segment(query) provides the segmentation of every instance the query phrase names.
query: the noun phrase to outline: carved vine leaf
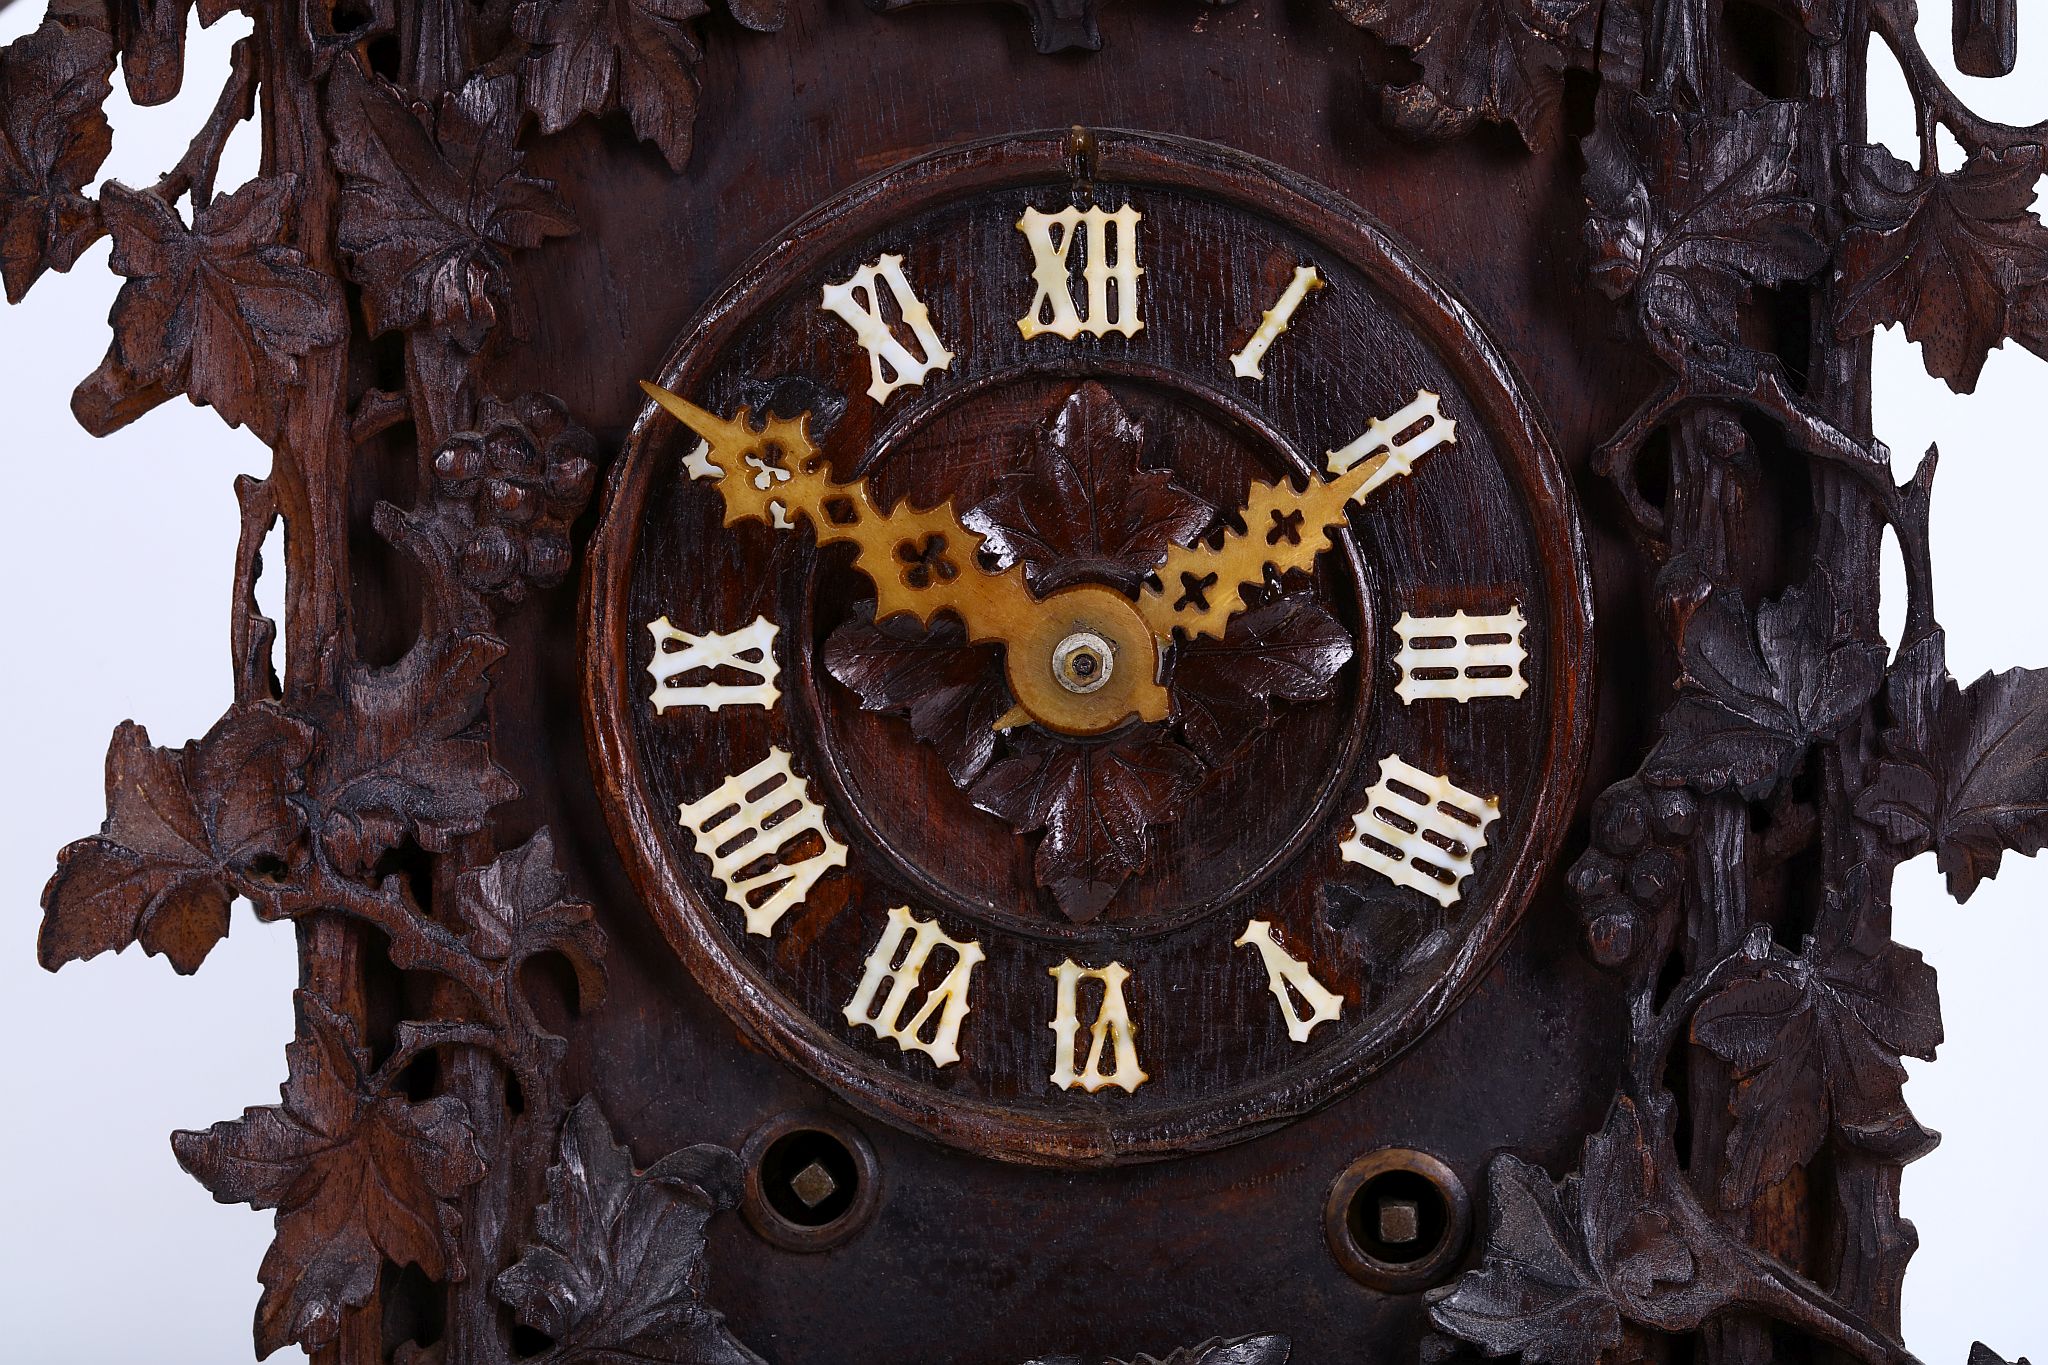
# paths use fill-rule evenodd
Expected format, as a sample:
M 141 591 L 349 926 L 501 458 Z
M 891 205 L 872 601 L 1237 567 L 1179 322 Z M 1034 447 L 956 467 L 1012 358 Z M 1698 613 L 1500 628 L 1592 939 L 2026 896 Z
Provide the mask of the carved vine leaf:
M 503 644 L 485 635 L 421 642 L 391 669 L 371 669 L 354 663 L 342 671 L 337 692 L 318 726 L 320 740 L 308 772 L 305 797 L 324 848 L 345 874 L 368 875 L 380 857 L 410 835 L 429 851 L 445 851 L 451 839 L 480 830 L 489 809 L 518 795 L 518 784 L 492 759 L 486 739 L 476 727 L 489 684 L 488 672 L 505 653 Z
M 1274 719 L 1273 702 L 1322 700 L 1330 696 L 1334 677 L 1355 652 L 1348 631 L 1305 590 L 1275 596 L 1230 620 L 1223 639 L 1199 638 L 1189 643 L 1175 662 L 1171 679 L 1175 716 L 1190 747 L 1207 765 L 1220 765 Z
M 1760 357 L 1740 340 L 1740 314 L 1753 286 L 1772 286 L 1812 276 L 1827 260 L 1828 250 L 1815 231 L 1815 206 L 1798 188 L 1794 157 L 1799 143 L 1798 104 L 1772 102 L 1723 118 L 1686 117 L 1654 107 L 1632 92 L 1603 100 L 1596 131 L 1585 141 L 1588 169 L 1583 183 L 1592 209 L 1585 227 L 1595 283 L 1612 299 L 1634 298 L 1640 328 L 1662 360 L 1678 371 L 1703 363 L 1745 388 L 1755 382 Z
M 937 749 L 954 784 L 965 789 L 989 765 L 997 748 L 996 722 L 1011 708 L 1000 653 L 993 647 L 968 644 L 964 625 L 950 615 L 941 615 L 927 629 L 903 613 L 875 624 L 872 603 L 863 603 L 851 619 L 829 636 L 822 656 L 829 673 L 860 696 L 864 709 L 905 717 L 917 739 Z
M 1847 202 L 1857 222 L 1845 236 L 1839 259 L 1841 308 L 1837 332 L 1844 340 L 1896 321 L 1903 324 L 1906 335 L 1921 344 L 1924 367 L 1959 392 L 1972 392 L 1988 353 L 2011 334 L 2022 334 L 2030 347 L 2048 354 L 2048 335 L 2036 335 L 2016 313 L 2026 287 L 2048 278 L 2048 228 L 2029 210 L 2043 166 L 2039 147 L 1976 152 L 1959 170 L 1926 177 L 1879 146 L 1859 146 L 1847 150 Z
M 1944 636 L 1936 631 L 1902 652 L 1887 681 L 1885 697 L 1892 724 L 1884 733 L 1883 754 L 1870 784 L 1858 798 L 1857 811 L 1911 855 L 1933 849 L 1953 897 L 1965 902 L 1984 878 L 1995 876 L 2006 849 L 2029 857 L 2048 844 L 2048 670 L 2017 669 L 1984 676 L 1962 689 L 1946 670 Z
M 290 798 L 313 742 L 312 732 L 268 702 L 238 704 L 202 738 L 177 749 L 154 747 L 142 726 L 125 722 L 113 735 L 107 758 L 108 815 L 100 834 L 74 842 L 59 854 L 57 869 L 43 892 L 44 919 L 38 942 L 38 958 L 47 969 L 140 942 L 147 953 L 165 955 L 178 972 L 191 974 L 228 929 L 231 903 L 238 894 L 269 905 L 278 893 L 277 879 L 304 829 Z
M 1147 726 L 1105 742 L 1078 743 L 1038 734 L 1019 736 L 1009 755 L 991 765 L 968 791 L 975 804 L 1004 819 L 1021 832 L 1044 831 L 1035 859 L 1037 881 L 1050 890 L 1061 913 L 1074 922 L 1087 922 L 1098 916 L 1125 881 L 1144 864 L 1147 826 L 1173 820 L 1201 777 L 1200 763 L 1190 751 Z
M 1643 1355 L 1642 1328 L 1688 1332 L 1753 1291 L 1745 1258 L 1752 1255 L 1713 1226 L 1686 1196 L 1668 1136 L 1646 1128 L 1634 1100 L 1619 1095 L 1602 1130 L 1587 1139 L 1580 1169 L 1555 1187 L 1545 1171 L 1508 1154 L 1497 1156 L 1488 1170 L 1489 1234 L 1481 1267 L 1429 1295 L 1431 1319 L 1437 1328 L 1496 1356 L 1518 1353 L 1530 1365 L 1594 1365 L 1610 1350 L 1632 1359 Z
M 454 1197 L 483 1177 L 484 1168 L 462 1101 L 447 1095 L 415 1103 L 388 1090 L 372 1072 L 354 1023 L 304 990 L 294 994 L 298 1024 L 281 1105 L 247 1109 L 242 1118 L 172 1135 L 177 1160 L 221 1201 L 277 1209 L 277 1236 L 258 1272 L 265 1289 L 256 1313 L 256 1344 L 261 1357 L 292 1341 L 316 1351 L 335 1340 L 344 1311 L 367 1302 L 385 1262 L 417 1266 L 433 1280 L 461 1278 Z
M 1143 467 L 1145 432 L 1105 387 L 1092 381 L 1079 385 L 1041 425 L 1027 449 L 1025 466 L 1000 478 L 994 491 L 961 519 L 964 525 L 985 537 L 984 549 L 1005 564 L 1022 560 L 1030 587 L 1040 595 L 1091 576 L 1133 591 L 1173 544 L 1186 544 L 1210 525 L 1215 512 L 1206 502 L 1173 484 L 1167 471 Z
M 607 980 L 602 964 L 606 941 L 589 904 L 574 898 L 558 864 L 551 833 L 544 828 L 520 847 L 501 853 L 484 867 L 463 872 L 456 881 L 457 912 L 467 928 L 466 944 L 479 959 L 502 964 L 507 974 L 514 973 L 524 961 L 544 953 L 559 953 L 576 972 L 582 1008 L 593 1008 L 603 1000 Z
M 1134 1357 L 1127 1365 L 1286 1365 L 1292 1351 L 1288 1338 L 1268 1334 L 1231 1339 L 1214 1339 L 1194 1346 L 1179 1348 L 1161 1358 L 1144 1355 Z M 1108 1365 L 1126 1365 L 1121 1361 L 1111 1361 Z
M 1625 1329 L 1619 1309 L 1593 1266 L 1569 1181 L 1564 1199 L 1545 1171 L 1508 1154 L 1497 1155 L 1488 1169 L 1489 1230 L 1482 1266 L 1431 1296 L 1430 1319 L 1439 1330 L 1478 1346 L 1491 1357 L 1517 1354 L 1529 1365 L 1597 1365 L 1604 1353 L 1622 1345 Z
M 547 1173 L 547 1202 L 536 1211 L 536 1239 L 519 1261 L 497 1277 L 492 1289 L 522 1324 L 551 1338 L 552 1346 L 534 1359 L 554 1365 L 629 1365 L 633 1362 L 686 1362 L 690 1365 L 760 1365 L 759 1358 L 735 1340 L 706 1300 L 705 1227 L 713 1213 L 736 1205 L 742 1180 L 738 1158 L 730 1150 L 708 1145 L 680 1150 L 638 1174 L 595 1101 L 585 1097 L 565 1119 L 557 1161 Z
M 363 291 L 372 332 L 423 326 L 442 330 L 465 349 L 477 349 L 509 300 L 509 250 L 536 247 L 546 238 L 574 232 L 574 219 L 553 192 L 553 183 L 525 175 L 515 141 L 519 123 L 510 76 L 478 76 L 433 108 L 407 106 L 396 90 L 352 61 L 340 61 L 328 79 L 326 109 L 342 184 L 339 242 Z
M 0 276 L 9 302 L 19 302 L 45 269 L 67 270 L 102 231 L 97 205 L 79 192 L 101 166 L 111 148 L 111 127 L 103 111 L 113 67 L 113 50 L 108 36 L 98 29 L 46 19 L 38 29 L 0 50 Z
M 1704 794 L 1733 789 L 1749 801 L 1765 800 L 1790 777 L 1812 745 L 1829 738 L 1873 695 L 1883 672 L 1885 650 L 1881 642 L 1845 637 L 1837 624 L 1832 586 L 1823 574 L 1760 605 L 1753 619 L 1737 590 L 1717 588 L 1691 618 L 1684 637 L 1684 670 L 1679 696 L 1663 718 L 1663 735 L 1644 766 L 1644 777 L 1659 783 L 1683 783 Z
M 1278 1335 L 1264 1334 L 1229 1339 L 1217 1338 L 1192 1346 L 1177 1348 L 1162 1358 L 1142 1353 L 1125 1360 L 1121 1358 L 1105 1359 L 1102 1365 L 1287 1365 L 1291 1354 L 1291 1345 L 1288 1339 Z M 1083 1358 L 1077 1356 L 1036 1357 L 1024 1365 L 1082 1365 Z
M 1411 51 L 1423 74 L 1419 83 L 1383 92 L 1384 114 L 1397 129 L 1417 137 L 1457 136 L 1476 118 L 1512 123 L 1530 148 L 1543 151 L 1554 141 L 1569 46 L 1576 41 L 1581 24 L 1595 10 L 1590 0 L 1335 0 L 1338 11 L 1349 21 Z
M 189 230 L 175 209 L 153 194 L 109 183 L 101 198 L 105 222 L 113 238 L 112 268 L 127 277 L 112 311 L 113 342 L 105 359 L 74 393 L 73 414 L 95 436 L 117 430 L 176 393 L 215 408 L 230 425 L 245 425 L 269 442 L 276 438 L 285 396 L 299 379 L 301 358 L 346 336 L 341 290 L 335 279 L 306 265 L 302 254 L 286 243 L 286 213 L 296 188 L 293 176 L 254 180 L 198 212 Z
M 1831 1129 L 1845 1141 L 1902 1163 L 1930 1151 L 1937 1138 L 1914 1121 L 1901 1094 L 1906 1075 L 1900 1054 L 1932 1059 L 1942 1034 L 1934 970 L 1916 952 L 1887 940 L 1875 948 L 1809 939 L 1796 957 L 1775 946 L 1767 926 L 1753 928 L 1741 951 L 1751 964 L 1748 973 L 1705 1000 L 1692 1019 L 1692 1038 L 1733 1066 L 1737 1083 L 1728 1105 L 1736 1121 L 1729 1135 L 1721 1197 L 1731 1207 L 1746 1206 L 1817 1152 Z M 1828 889 L 1831 903 L 1855 891 Z M 1833 912 L 1828 919 L 1846 921 L 1850 916 Z
M 537 115 L 543 132 L 557 133 L 583 117 L 625 112 L 638 136 L 657 145 L 673 171 L 682 172 L 689 158 L 699 90 L 697 67 L 703 57 L 693 22 L 709 11 L 703 0 L 523 0 L 513 16 L 518 35 L 534 47 L 521 65 L 520 84 L 524 107 Z

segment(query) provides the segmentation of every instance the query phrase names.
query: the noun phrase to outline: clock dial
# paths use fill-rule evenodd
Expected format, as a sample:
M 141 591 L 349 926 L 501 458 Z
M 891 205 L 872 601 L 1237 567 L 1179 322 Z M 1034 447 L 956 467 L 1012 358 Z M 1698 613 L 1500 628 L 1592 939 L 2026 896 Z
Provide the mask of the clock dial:
M 1386 235 L 1329 195 L 1231 152 L 1168 138 L 1117 134 L 1020 137 L 938 154 L 858 187 L 790 230 L 684 333 L 615 472 L 589 581 L 589 704 L 611 817 L 651 910 L 708 992 L 765 1045 L 872 1111 L 991 1155 L 1045 1163 L 1145 1159 L 1252 1134 L 1338 1094 L 1414 1040 L 1470 986 L 1528 903 L 1573 802 L 1585 739 L 1589 600 L 1569 492 L 1526 401 L 1471 319 Z

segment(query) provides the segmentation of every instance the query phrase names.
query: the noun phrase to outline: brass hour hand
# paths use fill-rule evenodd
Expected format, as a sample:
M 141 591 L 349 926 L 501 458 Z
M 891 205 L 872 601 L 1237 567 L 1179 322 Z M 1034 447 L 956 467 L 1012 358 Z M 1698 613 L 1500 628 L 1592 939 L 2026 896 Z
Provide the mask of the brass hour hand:
M 1394 478 L 1408 474 L 1423 455 L 1455 440 L 1456 423 L 1442 415 L 1439 395 L 1422 389 L 1413 401 L 1391 415 L 1374 421 L 1354 442 L 1327 454 L 1328 480 L 1310 478 L 1308 488 L 1298 494 L 1286 480 L 1253 484 L 1241 514 L 1244 529 L 1227 528 L 1214 548 L 1205 541 L 1171 548 L 1137 603 L 1141 615 L 1163 643 L 1177 626 L 1192 636 L 1222 637 L 1231 619 L 1246 608 L 1242 590 L 1263 583 L 1269 570 L 1307 569 L 1331 542 L 1330 533 L 1345 523 L 1351 507 Z
M 1007 677 L 1020 709 L 1005 724 L 1031 720 L 1072 735 L 1102 733 L 1129 719 L 1161 720 L 1170 701 L 1158 678 L 1158 642 L 1134 603 L 1108 588 L 1085 584 L 1038 599 L 1029 591 L 1020 564 L 991 571 L 978 553 L 984 538 L 961 524 L 948 501 L 921 511 L 904 502 L 886 510 L 875 503 L 866 480 L 835 481 L 808 432 L 809 414 L 791 420 L 763 413 L 758 427 L 745 407 L 728 420 L 644 380 L 641 388 L 703 441 L 686 463 L 697 478 L 713 480 L 724 502 L 726 525 L 754 519 L 782 528 L 807 520 L 819 544 L 852 543 L 858 548 L 854 566 L 875 585 L 877 621 L 901 613 L 928 625 L 940 611 L 951 611 L 964 623 L 970 642 L 1003 644 Z

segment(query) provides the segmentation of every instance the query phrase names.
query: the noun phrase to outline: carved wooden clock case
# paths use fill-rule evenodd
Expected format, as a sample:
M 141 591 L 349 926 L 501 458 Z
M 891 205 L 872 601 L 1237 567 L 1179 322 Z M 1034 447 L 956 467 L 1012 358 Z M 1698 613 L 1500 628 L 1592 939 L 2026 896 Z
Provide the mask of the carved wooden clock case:
M 2048 836 L 2048 680 L 2022 669 L 1960 687 L 1946 675 L 1925 547 L 1933 455 L 1903 487 L 1870 429 L 1868 331 L 1897 320 L 1959 389 L 2006 336 L 2048 354 L 2048 230 L 2029 212 L 2043 132 L 1978 119 L 1933 74 L 1903 0 L 1491 0 L 973 5 L 559 0 L 246 0 L 256 26 L 192 151 L 155 186 L 82 192 L 106 152 L 114 63 L 141 105 L 176 93 L 186 4 L 58 0 L 41 29 L 0 52 L 0 266 L 11 298 L 109 233 L 122 288 L 110 352 L 73 404 L 102 433 L 182 392 L 273 446 L 272 475 L 240 481 L 232 709 L 183 749 L 116 732 L 104 829 L 64 850 L 43 901 L 46 966 L 137 943 L 195 971 L 241 896 L 298 931 L 304 968 L 282 1102 L 173 1139 L 179 1160 L 221 1198 L 279 1210 L 254 1336 L 336 1362 L 1306 1362 L 1520 1355 L 1529 1365 L 1850 1358 L 1901 1365 L 1899 1168 L 1933 1144 L 1902 1104 L 1900 1060 L 1940 1041 L 1932 969 L 1888 937 L 1891 867 L 1932 848 L 1959 896 Z M 1864 143 L 1860 83 L 1872 34 L 1898 54 L 1925 124 L 1919 168 Z M 1956 0 L 1958 60 L 1977 75 L 2011 68 L 2010 0 Z M 1908 566 L 1907 628 L 1895 651 L 1876 634 L 1878 545 L 1889 528 Z M 265 140 L 259 178 L 214 194 L 226 134 L 253 115 Z M 258 546 L 284 523 L 287 619 L 257 614 Z M 1968 159 L 1939 169 L 1938 127 Z

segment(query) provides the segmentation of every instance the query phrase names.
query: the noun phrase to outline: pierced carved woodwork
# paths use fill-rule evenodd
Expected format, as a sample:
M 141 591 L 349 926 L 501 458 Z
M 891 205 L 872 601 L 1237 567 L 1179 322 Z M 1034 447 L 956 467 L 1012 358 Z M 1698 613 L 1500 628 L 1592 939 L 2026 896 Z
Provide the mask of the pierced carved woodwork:
M 262 1 L 190 149 L 151 186 L 99 188 L 114 68 L 139 106 L 179 92 L 189 4 L 61 1 L 0 56 L 0 282 L 15 301 L 106 235 L 123 279 L 106 358 L 73 395 L 79 421 L 106 434 L 181 393 L 272 447 L 272 473 L 239 481 L 231 707 L 202 738 L 166 749 L 126 722 L 108 747 L 106 824 L 58 854 L 37 951 L 47 968 L 133 945 L 196 972 L 241 898 L 296 929 L 304 966 L 280 1102 L 172 1139 L 178 1160 L 221 1200 L 277 1210 L 254 1323 L 258 1355 L 296 1342 L 324 1362 L 1007 1360 L 1262 1365 L 1354 1351 L 1545 1362 L 1853 1360 L 1908 1365 L 1897 1313 L 1913 1233 L 1897 1214 L 1898 1169 L 1934 1144 L 1902 1100 L 1903 1063 L 1942 1041 L 1933 969 L 1889 936 L 1892 870 L 1932 850 L 1957 899 L 2048 840 L 2048 670 L 1949 677 L 1926 540 L 1935 452 L 1901 485 L 1869 420 L 1869 333 L 1901 323 L 1931 373 L 1966 393 L 2006 339 L 2048 357 L 2048 232 L 2033 207 L 2048 129 L 1982 119 L 1933 70 L 1906 0 L 1787 0 L 1773 26 L 1694 0 L 1345 0 L 1275 15 L 1193 10 L 1240 84 L 1196 88 L 1187 10 L 1025 2 L 1040 51 L 1109 49 L 1008 72 L 964 53 L 975 11 L 810 13 L 777 5 Z M 630 388 L 642 374 L 805 428 L 837 475 L 874 478 L 887 504 L 939 486 L 978 545 L 917 543 L 894 569 L 914 593 L 985 556 L 1034 600 L 1083 583 L 1166 618 L 1165 713 L 1102 735 L 1017 723 L 1008 650 L 944 613 L 920 621 L 820 578 L 810 541 L 749 588 L 735 550 L 630 610 L 605 606 L 626 518 L 614 511 L 581 573 L 602 469 L 615 507 L 703 456 Z M 1175 916 L 1145 888 L 1220 865 L 1215 808 L 1278 807 L 1339 733 L 1314 717 L 1402 705 L 1412 622 L 1511 619 L 1528 694 L 1417 697 L 1428 743 L 1512 699 L 1541 781 L 1456 783 L 1481 808 L 1452 830 L 1443 766 L 1409 751 L 1405 861 L 1325 858 L 1289 912 L 1229 917 L 1211 964 L 1132 974 L 1145 936 Z M 629 731 L 578 697 L 608 685 L 666 732 L 662 827 L 735 772 L 775 704 L 803 704 L 800 741 L 879 755 L 897 815 L 834 762 L 778 769 L 816 804 L 783 863 L 731 862 L 726 911 L 774 932 L 729 972 L 686 895 L 606 843 L 598 810 L 629 797 Z M 1538 530 L 1479 601 L 1415 577 L 1423 556 L 1382 539 L 1354 558 L 1273 552 L 1310 483 L 1399 452 L 1430 363 L 1457 433 L 1401 482 L 1406 497 L 1453 451 L 1514 445 L 1516 476 L 1461 512 L 1401 504 L 1477 543 L 1531 505 Z M 955 991 L 897 1000 L 891 951 L 857 1012 L 841 978 L 879 952 L 835 863 L 764 911 L 802 863 L 925 837 L 957 806 L 949 856 L 1010 898 L 988 920 L 1055 950 L 1001 1024 L 1002 945 L 947 907 Z M 900 233 L 921 315 L 866 275 L 869 323 L 910 322 L 920 380 L 822 292 L 886 256 L 823 246 L 933 213 L 935 167 L 1005 207 L 987 230 L 1018 258 L 1005 345 L 1045 347 L 970 421 L 931 396 L 979 364 L 963 330 L 970 275 L 922 268 L 938 233 Z M 1474 1190 L 1485 1234 L 1421 1300 L 1354 1285 L 1323 1247 L 1322 1199 L 1360 1147 L 1428 1140 Z M 957 1158 L 888 1125 L 784 1175 L 805 1207 L 889 1198 L 851 1237 L 756 1238 L 726 1212 L 772 1194 L 765 1153 L 832 1093 L 896 1124 L 1024 1162 L 1162 1165 L 1059 1171 Z M 1254 469 L 1262 443 L 1362 345 L 1392 372 L 1314 467 Z M 661 674 L 662 620 L 692 649 L 712 638 L 689 611 L 724 598 L 773 630 L 737 672 Z M 1872 35 L 1898 58 L 1920 118 L 1914 161 L 1868 143 L 1856 91 Z M 1954 0 L 1958 65 L 1979 76 L 2012 69 L 2017 5 Z M 877 1069 L 939 1060 L 953 1078 L 986 1056 L 1038 1088 L 995 1118 L 969 1078 L 919 1089 Z M 1265 1034 L 1181 1054 L 1160 1003 L 1177 991 Z M 786 985 L 860 1018 L 859 1037 L 822 1042 L 757 1003 Z M 1286 221 L 1254 252 L 1198 216 L 1251 187 Z M 1907 569 L 1904 639 L 1877 635 L 1878 547 L 1888 526 Z M 811 331 L 740 337 L 745 309 L 793 280 Z M 255 609 L 264 537 L 285 528 L 286 619 Z M 228 134 L 258 120 L 263 173 L 216 194 Z M 1187 137 L 1019 133 L 1047 110 Z M 1394 1106 L 1363 1072 L 1406 1048 L 1436 1049 Z M 1300 1048 L 1331 1050 L 1269 1090 L 1217 1079 Z M 1370 293 L 1426 319 L 1427 345 L 1345 310 Z M 904 470 L 837 467 L 871 439 L 910 450 Z M 664 365 L 663 350 L 728 275 L 738 281 Z M 924 862 L 900 858 L 885 879 L 931 893 Z M 863 124 L 873 92 L 930 89 Z M 977 1312 L 941 1311 L 969 1264 Z M 1143 1263 L 1109 1315 L 1102 1276 Z M 1388 1235 L 1419 1236 L 1419 1206 L 1401 1199 Z M 1592 599 L 1615 628 L 1580 652 Z M 1118 255 L 1178 221 L 1176 246 Z M 742 534 L 790 536 L 789 507 Z

